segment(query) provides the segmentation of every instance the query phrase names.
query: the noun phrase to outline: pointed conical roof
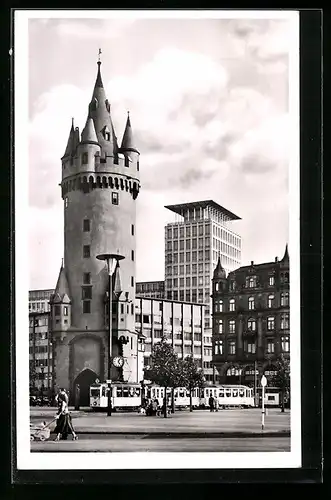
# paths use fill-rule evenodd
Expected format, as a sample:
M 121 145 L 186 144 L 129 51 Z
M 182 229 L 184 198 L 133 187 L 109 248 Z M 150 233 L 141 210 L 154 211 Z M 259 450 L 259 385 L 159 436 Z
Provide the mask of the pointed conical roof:
M 63 302 L 64 298 L 70 302 L 70 293 L 67 279 L 65 271 L 63 264 L 62 263 L 57 283 L 54 294 L 53 302 L 58 302 L 60 297 L 60 301 Z
M 52 303 L 61 303 L 62 301 L 62 300 L 59 294 L 58 293 L 54 293 L 56 294 L 53 294 L 52 299 Z
M 224 268 L 222 267 L 220 255 L 219 256 L 218 261 L 216 266 L 214 270 L 214 278 L 226 278 L 226 272 Z
M 288 245 L 289 244 L 286 244 L 284 256 L 283 255 L 282 261 L 289 260 Z
M 92 118 L 88 118 L 86 122 L 86 124 L 82 132 L 81 137 L 81 143 L 98 143 L 97 135 L 96 134 L 93 121 Z
M 114 294 L 117 296 L 115 297 L 119 297 L 122 292 L 122 287 L 120 275 L 120 269 L 118 265 L 115 272 L 114 292 Z
M 128 115 L 125 129 L 122 141 L 121 148 L 123 152 L 127 151 L 131 151 L 138 152 L 134 145 L 132 130 L 129 113 L 128 111 Z
M 74 120 L 72 117 L 72 123 L 71 128 L 69 134 L 68 140 L 65 152 L 63 156 L 63 158 L 64 158 L 71 155 L 74 151 L 75 147 L 75 135 L 74 124 Z
M 102 62 L 98 61 L 98 68 L 97 75 L 91 101 L 89 105 L 89 109 L 88 118 L 91 118 L 93 121 L 98 143 L 100 144 L 103 153 L 109 156 L 114 156 L 114 141 L 113 126 L 110 111 L 110 106 L 105 93 L 102 80 L 100 67 Z M 109 131 L 109 136 L 104 132 L 108 129 Z

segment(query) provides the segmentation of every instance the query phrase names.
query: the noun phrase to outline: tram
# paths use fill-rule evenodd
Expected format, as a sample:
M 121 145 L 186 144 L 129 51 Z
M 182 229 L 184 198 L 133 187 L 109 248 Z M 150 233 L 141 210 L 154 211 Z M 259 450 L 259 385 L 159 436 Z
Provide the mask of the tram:
M 190 405 L 190 392 L 185 388 L 180 387 L 174 389 L 174 400 L 175 408 L 188 408 Z M 145 386 L 145 398 L 150 399 L 157 399 L 161 407 L 163 405 L 164 395 L 164 388 L 153 384 Z M 192 392 L 192 408 L 199 408 L 200 404 L 200 392 L 198 388 L 194 388 Z M 171 406 L 172 396 L 172 389 L 167 387 L 167 397 L 168 405 Z
M 202 389 L 196 388 L 192 390 L 192 408 L 208 408 L 210 395 L 218 400 L 220 409 L 233 408 L 245 408 L 254 407 L 253 389 L 242 385 L 223 385 L 219 386 L 209 386 Z M 143 389 L 139 384 L 131 384 L 127 383 L 113 382 L 111 386 L 111 391 L 112 407 L 113 411 L 119 410 L 124 411 L 136 411 L 143 405 L 146 400 L 158 400 L 159 406 L 163 406 L 163 402 L 165 393 L 165 388 L 154 384 L 146 384 Z M 95 411 L 100 410 L 106 410 L 108 405 L 108 385 L 105 383 L 93 383 L 90 388 L 90 408 Z M 176 409 L 188 408 L 190 405 L 190 392 L 185 388 L 174 388 L 174 404 Z M 167 387 L 167 405 L 171 407 L 172 401 L 172 389 Z
M 111 399 L 113 411 L 119 410 L 126 411 L 133 411 L 138 409 L 141 405 L 141 388 L 139 384 L 112 383 L 111 388 Z M 90 386 L 90 408 L 95 411 L 98 410 L 106 410 L 108 405 L 108 384 L 104 383 L 95 383 Z
M 253 389 L 243 385 L 223 385 L 219 386 L 212 386 L 206 387 L 201 390 L 200 406 L 204 408 L 209 408 L 209 399 L 211 396 L 218 400 L 219 406 L 220 409 L 233 408 L 245 408 L 254 407 L 254 402 Z

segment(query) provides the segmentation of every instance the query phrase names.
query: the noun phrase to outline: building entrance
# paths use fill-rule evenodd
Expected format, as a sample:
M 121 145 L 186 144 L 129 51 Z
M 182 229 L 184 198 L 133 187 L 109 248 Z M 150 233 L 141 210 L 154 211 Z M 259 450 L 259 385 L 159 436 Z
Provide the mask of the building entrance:
M 98 377 L 98 375 L 93 371 L 89 369 L 84 369 L 76 378 L 74 382 L 73 391 L 73 398 L 77 392 L 77 385 L 79 385 L 79 406 L 89 406 L 90 403 L 89 398 L 89 391 L 91 384 L 93 384 Z

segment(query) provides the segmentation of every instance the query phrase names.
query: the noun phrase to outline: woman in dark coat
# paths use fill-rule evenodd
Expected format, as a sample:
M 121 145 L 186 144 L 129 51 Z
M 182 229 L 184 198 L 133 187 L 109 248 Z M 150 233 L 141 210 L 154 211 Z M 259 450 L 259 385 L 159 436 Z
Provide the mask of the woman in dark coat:
M 59 398 L 58 403 L 57 423 L 55 430 L 56 437 L 54 441 L 59 441 L 62 436 L 62 440 L 66 440 L 69 433 L 73 435 L 73 441 L 78 439 L 76 434 L 73 428 L 70 413 L 69 415 L 69 410 L 67 402 L 65 399 Z

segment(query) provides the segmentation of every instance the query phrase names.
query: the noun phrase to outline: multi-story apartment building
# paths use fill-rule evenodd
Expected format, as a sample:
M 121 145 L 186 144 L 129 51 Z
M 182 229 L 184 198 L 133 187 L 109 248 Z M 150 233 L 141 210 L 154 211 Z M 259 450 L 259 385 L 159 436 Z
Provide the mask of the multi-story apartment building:
M 160 341 L 161 337 L 164 336 L 170 341 L 179 358 L 184 358 L 191 354 L 201 368 L 203 366 L 204 348 L 203 342 L 204 320 L 204 305 L 168 300 L 164 300 L 141 298 L 136 298 L 135 303 L 135 310 L 136 330 L 145 337 L 145 343 L 144 362 L 145 366 L 149 364 L 151 352 L 154 344 Z
M 45 289 L 41 290 L 33 290 L 29 291 L 29 312 L 46 312 L 50 311 L 49 301 L 51 297 L 54 292 L 54 289 Z
M 49 327 L 49 312 L 31 312 L 29 315 L 29 354 L 30 376 L 30 388 L 31 392 L 44 392 L 44 395 L 52 393 L 52 376 L 53 372 L 52 353 L 52 342 Z
M 164 293 L 164 289 L 165 285 L 164 281 L 150 281 L 146 282 L 136 282 L 136 297 L 157 298 L 161 299 L 165 298 Z
M 219 255 L 227 272 L 239 267 L 241 262 L 241 237 L 232 230 L 231 222 L 241 218 L 211 200 L 196 202 L 165 206 L 166 208 L 176 214 L 176 220 L 167 224 L 165 228 L 165 297 L 170 300 L 189 301 L 206 304 L 204 326 L 205 330 L 204 357 L 204 367 L 206 376 L 215 378 L 215 371 L 212 365 L 212 335 L 211 312 L 212 307 L 211 294 L 211 283 L 213 272 Z
M 220 382 L 227 383 L 243 383 L 251 385 L 264 374 L 268 376 L 274 374 L 276 368 L 273 364 L 281 354 L 289 356 L 290 346 L 289 255 L 287 246 L 282 260 L 276 258 L 274 262 L 255 264 L 252 260 L 251 265 L 241 267 L 226 277 L 226 273 L 219 260 L 214 272 L 213 279 L 213 361 L 220 375 Z

